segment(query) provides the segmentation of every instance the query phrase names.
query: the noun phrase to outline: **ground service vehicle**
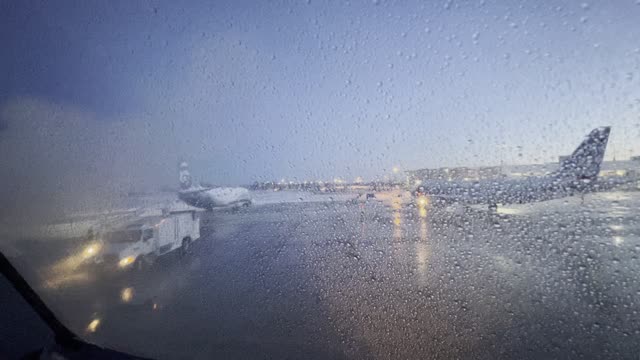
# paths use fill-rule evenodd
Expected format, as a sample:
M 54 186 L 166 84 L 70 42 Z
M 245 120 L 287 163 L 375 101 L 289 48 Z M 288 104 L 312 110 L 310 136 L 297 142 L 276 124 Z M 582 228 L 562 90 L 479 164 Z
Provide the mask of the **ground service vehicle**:
M 158 257 L 177 249 L 183 253 L 188 252 L 192 242 L 200 238 L 200 219 L 198 213 L 192 209 L 184 211 L 171 211 L 159 216 L 151 216 L 142 218 L 111 231 L 107 231 L 102 235 L 98 235 L 98 241 L 88 245 L 86 251 L 95 253 L 95 262 L 110 270 L 116 267 L 123 270 L 128 269 L 142 269 L 153 264 Z

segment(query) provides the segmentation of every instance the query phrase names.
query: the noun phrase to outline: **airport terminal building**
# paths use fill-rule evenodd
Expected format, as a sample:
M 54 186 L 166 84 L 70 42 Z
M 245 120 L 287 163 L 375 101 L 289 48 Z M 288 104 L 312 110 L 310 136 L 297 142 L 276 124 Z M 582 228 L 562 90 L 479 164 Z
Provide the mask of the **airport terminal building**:
M 434 180 L 469 181 L 474 181 L 486 179 L 505 178 L 515 178 L 533 176 L 543 176 L 552 172 L 558 168 L 559 164 L 565 157 L 560 157 L 558 162 L 553 163 L 522 165 L 510 165 L 478 167 L 447 167 L 431 169 L 422 169 L 405 171 L 407 186 L 413 186 L 418 184 L 422 181 Z M 640 173 L 640 156 L 636 156 L 626 160 L 603 161 L 600 176 L 605 177 L 630 177 L 637 178 Z

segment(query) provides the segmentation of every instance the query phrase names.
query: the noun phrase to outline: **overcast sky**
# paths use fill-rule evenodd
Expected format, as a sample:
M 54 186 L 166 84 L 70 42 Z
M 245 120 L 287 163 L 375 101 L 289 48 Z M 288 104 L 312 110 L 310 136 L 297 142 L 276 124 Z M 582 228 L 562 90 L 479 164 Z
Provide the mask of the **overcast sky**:
M 393 165 L 405 170 L 426 167 L 554 162 L 558 155 L 570 153 L 594 126 L 613 125 L 608 157 L 626 158 L 631 153 L 639 154 L 640 58 L 640 5 L 634 0 L 592 2 L 556 1 L 308 1 L 291 2 L 211 1 L 187 5 L 179 1 L 155 2 L 127 1 L 14 1 L 0 4 L 0 85 L 0 149 L 4 191 L 33 193 L 35 188 L 59 191 L 108 189 L 127 190 L 176 184 L 177 161 L 189 160 L 194 178 L 224 185 L 274 179 L 371 178 L 389 173 Z

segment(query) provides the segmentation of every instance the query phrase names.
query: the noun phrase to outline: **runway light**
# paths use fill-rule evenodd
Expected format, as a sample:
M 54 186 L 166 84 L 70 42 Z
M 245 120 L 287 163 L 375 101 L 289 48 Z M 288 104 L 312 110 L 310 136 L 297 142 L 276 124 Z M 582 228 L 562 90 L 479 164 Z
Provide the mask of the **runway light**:
M 97 329 L 100 324 L 100 319 L 94 319 L 88 324 L 87 328 L 87 332 L 94 333 L 95 333 Z
M 124 258 L 119 261 L 119 267 L 123 268 L 128 266 L 133 263 L 135 259 L 134 258 L 133 256 L 129 256 Z
M 121 300 L 126 303 L 130 302 L 133 297 L 133 288 L 131 287 L 126 287 L 128 288 L 124 288 L 121 292 Z

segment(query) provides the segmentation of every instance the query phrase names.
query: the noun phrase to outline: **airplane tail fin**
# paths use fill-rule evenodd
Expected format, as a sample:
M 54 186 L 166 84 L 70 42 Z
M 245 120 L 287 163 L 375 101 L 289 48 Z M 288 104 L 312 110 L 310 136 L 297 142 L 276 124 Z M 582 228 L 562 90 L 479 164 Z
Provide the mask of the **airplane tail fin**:
M 184 161 L 182 161 L 179 165 L 179 178 L 180 186 L 182 190 L 188 189 L 192 187 L 192 179 L 190 173 L 188 169 L 188 163 Z
M 610 127 L 600 127 L 591 131 L 587 137 L 582 142 L 571 155 L 562 161 L 556 175 L 574 180 L 590 180 L 595 179 L 600 171 L 600 167 L 603 160 L 610 132 Z

